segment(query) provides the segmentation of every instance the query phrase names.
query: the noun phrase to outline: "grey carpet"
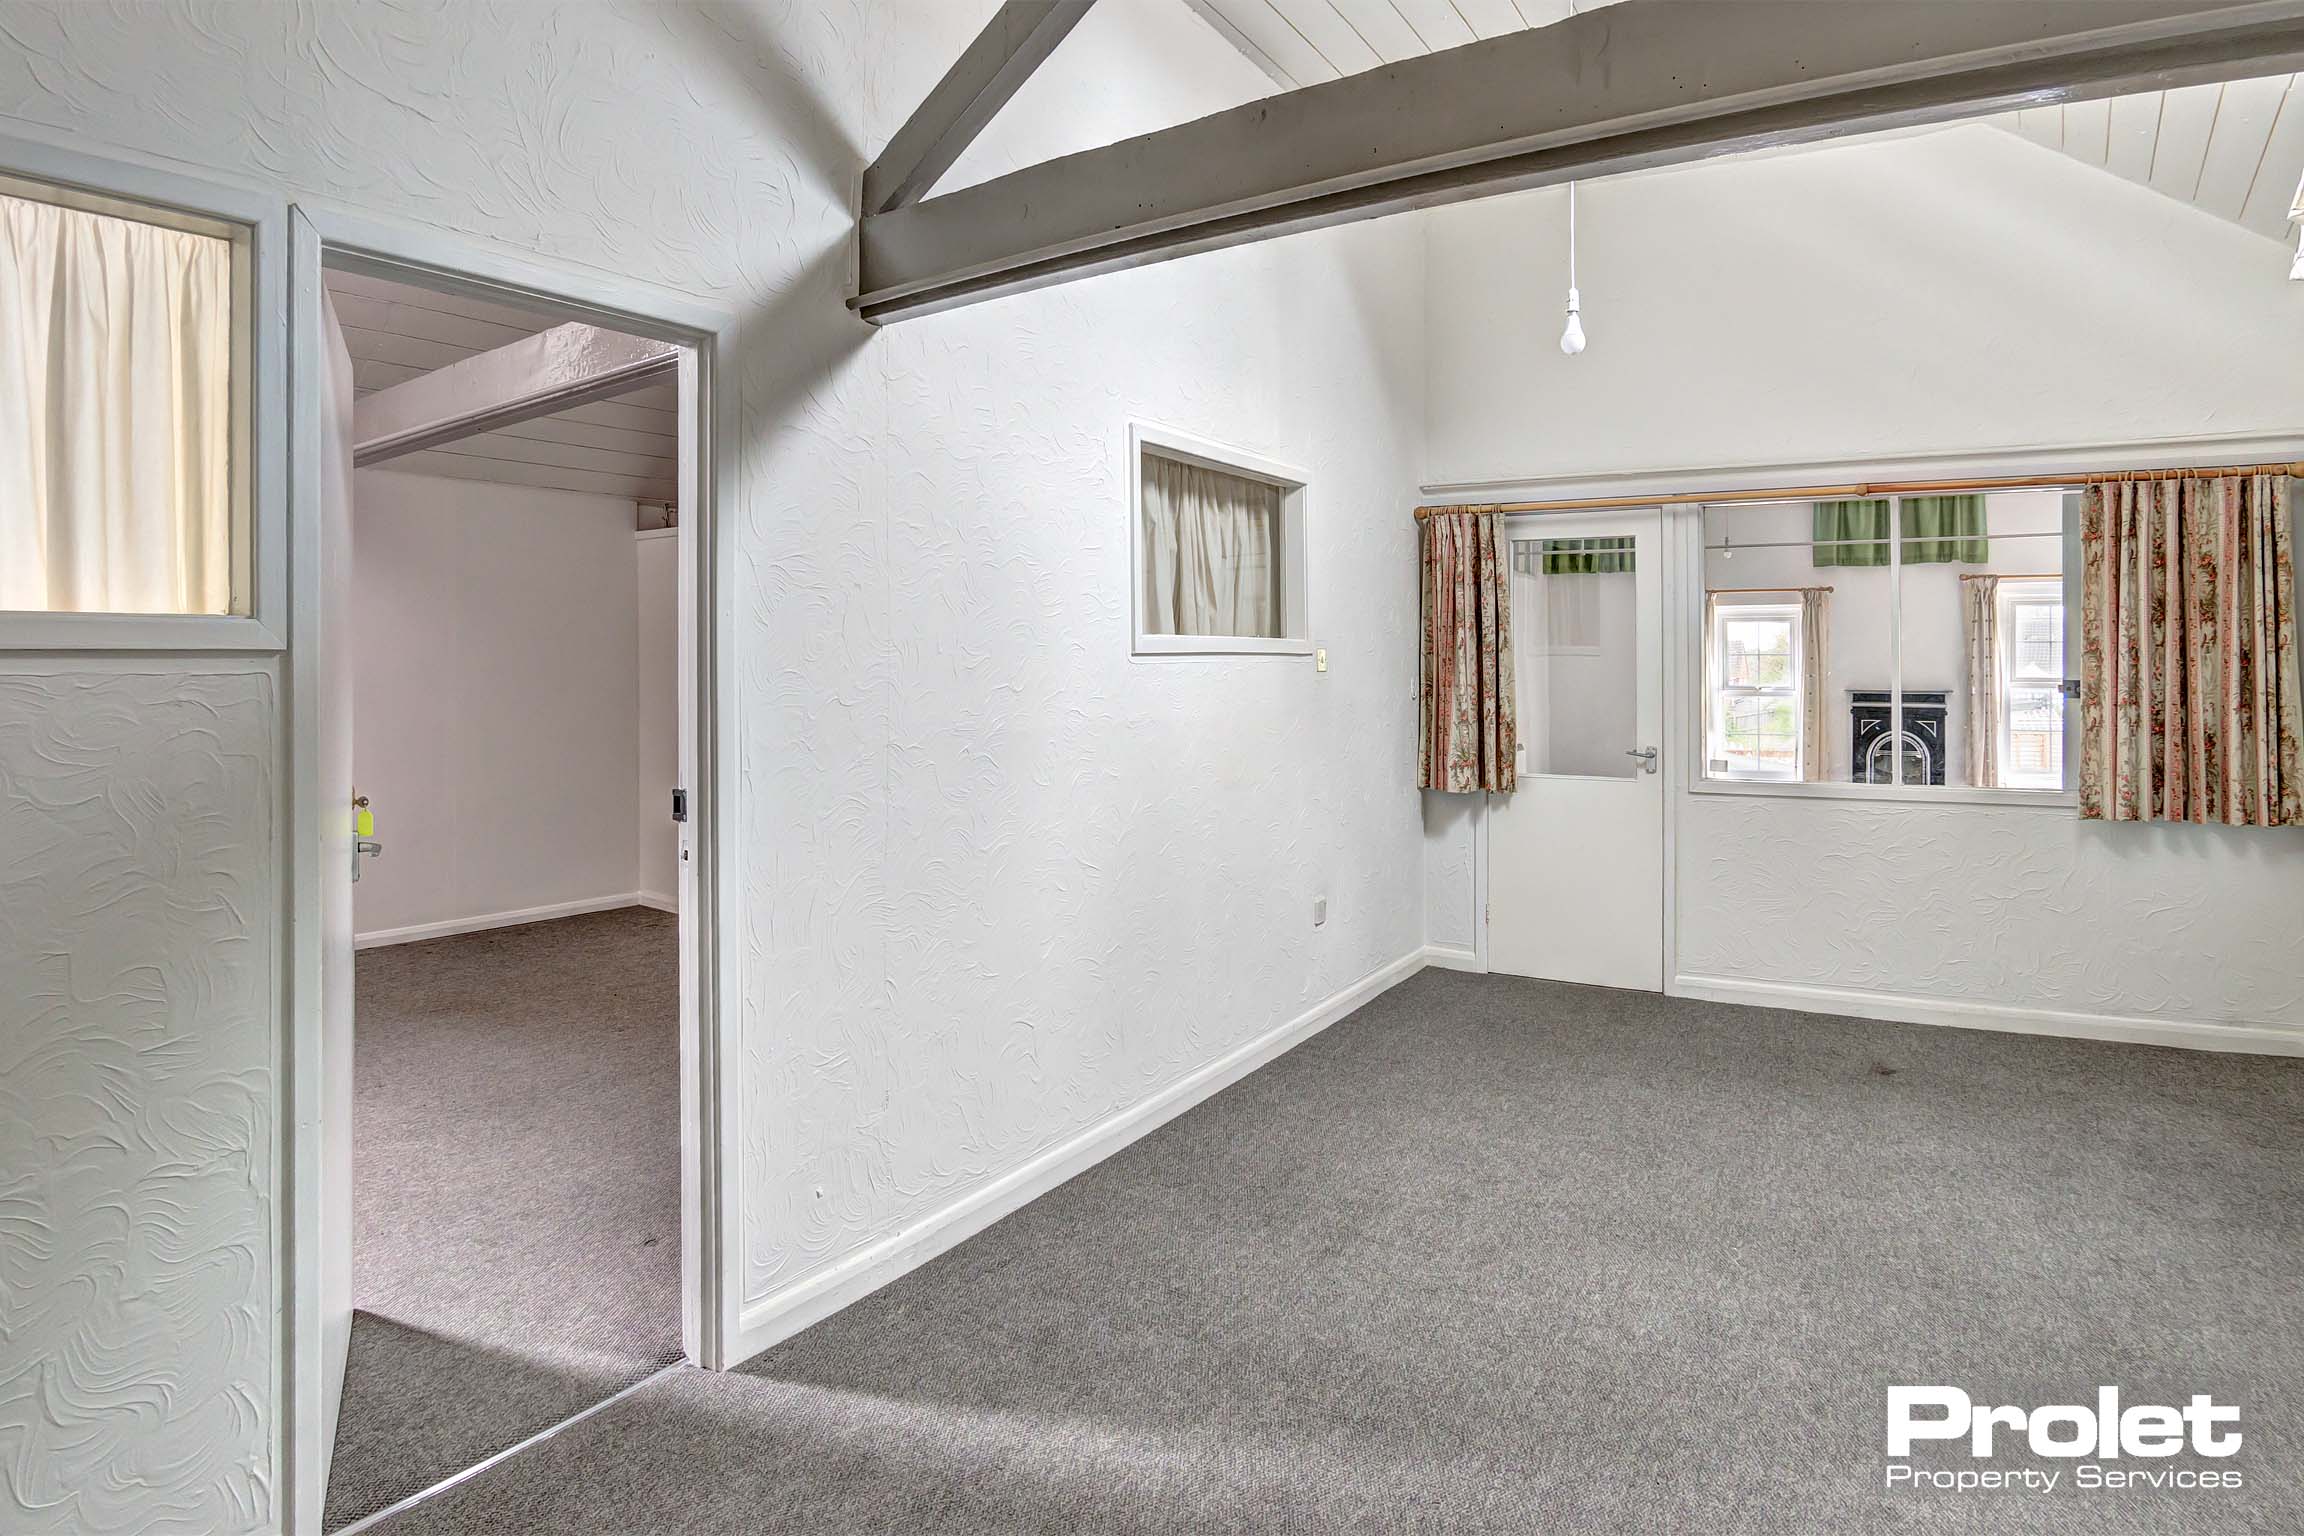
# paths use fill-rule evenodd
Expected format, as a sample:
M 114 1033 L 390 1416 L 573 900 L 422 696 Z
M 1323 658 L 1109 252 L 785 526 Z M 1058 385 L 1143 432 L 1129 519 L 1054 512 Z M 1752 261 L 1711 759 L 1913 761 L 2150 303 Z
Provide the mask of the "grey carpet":
M 2304 1528 L 2304 1201 L 2304 1063 L 1862 1022 L 1430 971 L 967 1243 L 733 1374 L 682 1371 L 389 1525 L 392 1536 L 564 1533 L 1689 1532 L 2293 1532 Z M 2090 1401 L 2100 1381 L 2164 1403 L 2204 1390 L 2244 1408 L 2240 1492 L 2011 1494 L 1884 1492 L 1883 1389 L 1893 1382 L 1954 1382 L 2007 1403 Z
M 679 1089 L 676 919 L 655 911 L 628 909 L 362 952 L 358 961 L 355 1063 L 355 1321 L 325 1517 L 332 1529 L 414 1493 L 608 1396 L 679 1355 Z

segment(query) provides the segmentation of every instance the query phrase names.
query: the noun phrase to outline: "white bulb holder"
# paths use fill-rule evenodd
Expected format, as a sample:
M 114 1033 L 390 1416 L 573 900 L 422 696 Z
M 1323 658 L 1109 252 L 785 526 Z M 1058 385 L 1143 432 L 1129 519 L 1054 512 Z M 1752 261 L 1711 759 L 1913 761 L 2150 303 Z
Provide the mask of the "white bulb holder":
M 1580 318 L 1580 297 L 1577 289 L 1570 288 L 1566 313 L 1566 323 L 1560 342 L 1560 349 L 1566 356 L 1574 356 L 1583 352 L 1587 344 L 1586 334 Z

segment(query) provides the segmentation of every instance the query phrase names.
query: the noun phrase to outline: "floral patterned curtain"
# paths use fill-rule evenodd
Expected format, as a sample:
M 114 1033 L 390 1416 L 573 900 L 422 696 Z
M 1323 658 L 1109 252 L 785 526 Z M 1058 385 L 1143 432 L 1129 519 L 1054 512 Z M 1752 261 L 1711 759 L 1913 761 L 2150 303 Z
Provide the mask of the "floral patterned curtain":
M 2100 483 L 2088 487 L 2081 512 L 2083 561 L 2081 814 L 2090 819 L 2191 821 L 2263 826 L 2304 825 L 2304 774 L 2299 767 L 2300 696 L 2291 510 L 2294 481 L 2277 475 Z
M 1502 515 L 1491 509 L 1437 509 L 1422 519 L 1422 670 L 1419 787 L 1450 792 L 1511 791 L 1516 787 L 1516 695 L 1510 620 L 1510 582 Z

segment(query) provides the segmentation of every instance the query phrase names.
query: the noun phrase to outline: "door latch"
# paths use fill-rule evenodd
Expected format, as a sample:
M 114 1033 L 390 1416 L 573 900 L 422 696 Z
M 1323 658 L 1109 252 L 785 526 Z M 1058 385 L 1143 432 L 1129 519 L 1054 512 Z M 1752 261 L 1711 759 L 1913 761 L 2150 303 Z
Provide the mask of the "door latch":
M 687 791 L 683 788 L 675 788 L 672 792 L 672 800 L 671 819 L 676 823 L 685 823 L 688 819 L 688 800 Z
M 1659 750 L 1653 746 L 1644 748 L 1627 750 L 1626 755 L 1640 761 L 1641 771 L 1648 774 L 1655 774 L 1658 770 Z

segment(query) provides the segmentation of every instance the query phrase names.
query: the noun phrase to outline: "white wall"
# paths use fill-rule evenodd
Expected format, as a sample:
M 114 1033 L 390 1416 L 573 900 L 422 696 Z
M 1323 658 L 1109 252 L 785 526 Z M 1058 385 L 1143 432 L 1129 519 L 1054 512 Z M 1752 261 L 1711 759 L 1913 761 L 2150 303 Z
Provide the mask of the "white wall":
M 354 564 L 355 786 L 371 799 L 384 854 L 367 862 L 355 894 L 357 930 L 364 941 L 626 898 L 638 891 L 639 605 L 633 502 L 593 495 L 377 470 L 355 475 Z
M 277 1488 L 267 1439 L 283 1357 L 271 1287 L 276 1181 L 273 1003 L 281 964 L 276 741 L 282 682 L 272 660 L 7 657 L 0 673 L 0 1166 L 9 1210 L 0 1381 L 0 1530 L 32 1532 L 261 1529 Z
M 748 973 L 745 1290 L 769 1309 L 871 1242 L 921 1221 L 1421 947 L 1411 674 L 1416 593 L 1412 504 L 1421 424 L 1420 240 L 1397 222 L 1228 252 L 895 326 L 872 342 L 871 441 L 826 432 L 813 479 L 764 487 L 765 559 L 754 572 L 768 627 L 748 641 L 746 846 L 760 851 L 747 914 L 762 962 Z M 1130 659 L 1125 422 L 1140 417 L 1305 467 L 1310 473 L 1312 606 L 1331 669 L 1295 657 Z M 1154 127 L 1264 93 L 1264 78 L 1179 6 L 1128 4 L 1095 9 L 1043 70 L 1067 117 L 1049 143 Z M 975 16 L 940 12 L 885 84 L 898 117 L 964 42 Z M 977 149 L 993 165 L 1038 157 L 1039 122 L 1011 111 Z
M 1159 267 L 873 331 L 841 308 L 853 178 L 991 12 L 991 0 L 864 0 L 808 6 L 93 6 L 0 0 L 0 128 L 164 161 L 733 305 L 745 318 L 722 358 L 741 407 L 727 535 L 733 579 L 731 850 L 741 867 L 727 945 L 738 961 L 739 1285 L 764 1320 L 842 1263 L 988 1191 L 998 1179 L 1421 947 L 1413 757 L 1414 493 L 1422 453 L 1421 243 L 1411 222 L 1367 225 Z M 1 877 L 0 967 L 98 953 L 104 963 L 6 996 L 75 1041 L 121 1044 L 113 1129 L 213 1087 L 190 1166 L 236 1184 L 158 1244 L 112 1236 L 91 1216 L 150 1176 L 144 1140 L 72 1162 L 95 1101 L 57 1085 L 7 1124 L 56 1247 L 12 1280 L 10 1350 L 135 1364 L 64 1386 L 35 1372 L 0 1371 L 0 1525 L 23 1531 L 268 1530 L 279 1516 L 275 944 L 279 735 L 271 685 L 206 660 L 38 663 L 11 657 L 0 720 L 1 815 L 63 799 L 93 815 L 88 760 L 53 744 L 65 721 L 91 742 L 149 839 L 121 849 L 41 844 L 36 879 Z M 1265 658 L 1129 661 L 1123 428 L 1136 414 L 1308 466 L 1314 475 L 1312 581 L 1332 670 Z M 1079 132 L 1109 137 L 1263 95 L 1267 82 L 1172 0 L 1105 0 L 1056 55 L 1061 126 L 1011 109 L 982 154 L 1014 161 Z M 104 1440 L 141 1478 L 75 1477 L 64 1447 Z M 230 696 L 197 724 L 141 701 L 220 690 Z M 77 1505 L 37 1503 L 49 1477 L 77 1488 Z M 101 1429 L 63 1429 L 46 1391 Z
M 2304 286 L 2287 283 L 2281 247 L 2194 209 L 1987 127 L 1707 165 L 1586 187 L 1580 224 L 1590 351 L 1570 361 L 1555 350 L 1564 269 L 1562 198 L 1544 193 L 1443 211 L 1428 222 L 1430 482 L 1687 471 L 1693 490 L 1716 468 L 1879 460 L 2304 431 Z M 1682 794 L 1678 822 L 1679 974 L 1749 988 L 1796 986 L 1951 1003 L 2019 1022 L 2037 1012 L 2304 1027 L 2304 833 L 2086 826 L 2068 809 L 1982 809 Z M 1470 816 L 1427 810 L 1433 942 L 1471 947 Z M 1809 572 L 1859 596 L 1861 577 Z
M 678 568 L 682 543 L 673 529 L 636 535 L 634 572 L 637 591 L 637 656 L 636 890 L 658 905 L 670 908 L 678 903 L 678 827 L 670 818 L 672 792 L 679 784 Z
M 1430 258 L 1429 482 L 1819 463 L 2253 433 L 2292 434 L 2304 418 L 2304 373 L 2289 364 L 2304 336 L 2304 286 L 2285 283 L 2288 258 L 2277 243 L 1998 129 L 1972 123 L 1941 132 L 1706 164 L 1587 185 L 1580 196 L 1580 280 L 1590 349 L 1570 360 L 1556 350 L 1566 283 L 1564 193 L 1548 191 L 1437 210 L 1427 218 Z

